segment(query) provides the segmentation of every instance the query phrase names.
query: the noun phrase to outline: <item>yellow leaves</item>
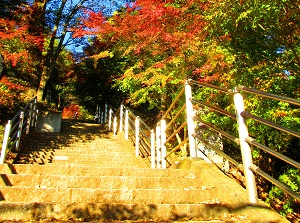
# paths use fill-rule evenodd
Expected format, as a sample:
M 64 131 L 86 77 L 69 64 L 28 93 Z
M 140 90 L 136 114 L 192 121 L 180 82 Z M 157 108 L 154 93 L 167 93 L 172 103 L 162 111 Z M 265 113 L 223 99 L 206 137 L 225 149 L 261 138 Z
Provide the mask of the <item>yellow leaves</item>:
M 240 14 L 236 20 L 236 26 L 238 26 L 239 22 L 244 19 L 248 17 L 251 12 L 252 14 L 252 11 L 254 10 L 250 9 L 246 11 L 245 11 Z
M 108 51 L 103 51 L 98 54 L 96 54 L 90 57 L 90 58 L 94 59 L 94 65 L 95 69 L 97 67 L 97 63 L 99 59 L 110 57 L 111 58 L 114 56 L 112 52 Z
M 97 60 L 108 57 L 112 58 L 114 56 L 112 52 L 108 51 L 103 51 L 98 54 L 92 56 L 90 57 Z

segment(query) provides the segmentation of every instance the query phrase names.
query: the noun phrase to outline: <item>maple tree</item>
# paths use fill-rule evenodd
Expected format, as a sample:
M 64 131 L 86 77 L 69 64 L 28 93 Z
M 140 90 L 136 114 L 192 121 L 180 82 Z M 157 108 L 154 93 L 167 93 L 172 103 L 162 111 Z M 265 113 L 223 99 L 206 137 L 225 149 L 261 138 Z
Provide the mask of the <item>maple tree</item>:
M 5 7 L 1 9 L 3 13 L 0 17 L 0 51 L 4 59 L 4 63 L 6 68 L 0 83 L 1 87 L 0 111 L 2 118 L 6 117 L 4 115 L 14 110 L 15 106 L 20 106 L 25 101 L 33 98 L 38 81 L 40 64 L 39 60 L 43 46 L 43 34 L 40 32 L 35 32 L 30 25 L 29 22 L 34 15 L 34 12 L 31 7 L 24 1 L 5 1 L 0 3 Z
M 121 55 L 127 58 L 127 68 L 120 79 L 116 81 L 118 87 L 130 95 L 129 101 L 138 104 L 148 103 L 151 108 L 155 108 L 160 107 L 161 98 L 168 97 L 168 93 L 165 91 L 169 86 L 171 91 L 177 88 L 175 86 L 182 83 L 186 76 L 191 76 L 192 72 L 196 65 L 192 61 L 190 55 L 199 50 L 199 44 L 205 37 L 205 32 L 203 29 L 205 23 L 200 12 L 205 8 L 205 4 L 190 0 L 187 4 L 183 1 L 156 1 L 148 0 L 146 1 L 137 1 L 127 6 L 126 10 L 117 11 L 112 17 L 107 18 L 100 13 L 91 12 L 89 18 L 84 21 L 82 29 L 76 32 L 76 36 L 87 34 L 96 34 L 98 43 L 107 42 L 112 42 L 113 48 L 107 50 L 107 55 Z M 105 52 L 100 54 L 104 56 Z

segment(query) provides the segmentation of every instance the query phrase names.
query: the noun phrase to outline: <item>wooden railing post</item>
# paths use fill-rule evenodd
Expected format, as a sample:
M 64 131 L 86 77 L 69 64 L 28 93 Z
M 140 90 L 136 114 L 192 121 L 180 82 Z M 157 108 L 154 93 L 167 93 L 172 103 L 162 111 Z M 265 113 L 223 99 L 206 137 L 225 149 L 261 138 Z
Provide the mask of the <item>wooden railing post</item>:
M 249 145 L 246 141 L 246 140 L 249 136 L 248 130 L 245 119 L 241 114 L 244 110 L 244 103 L 242 95 L 239 93 L 235 93 L 234 96 L 234 103 L 236 112 L 236 116 L 238 125 L 239 138 L 240 146 L 242 154 L 242 159 L 243 163 L 244 173 L 246 181 L 246 188 L 248 195 L 248 200 L 252 203 L 257 203 L 258 201 L 257 190 L 256 186 L 255 177 L 253 173 L 250 169 L 251 165 L 253 164 L 252 159 L 252 154 L 251 149 Z

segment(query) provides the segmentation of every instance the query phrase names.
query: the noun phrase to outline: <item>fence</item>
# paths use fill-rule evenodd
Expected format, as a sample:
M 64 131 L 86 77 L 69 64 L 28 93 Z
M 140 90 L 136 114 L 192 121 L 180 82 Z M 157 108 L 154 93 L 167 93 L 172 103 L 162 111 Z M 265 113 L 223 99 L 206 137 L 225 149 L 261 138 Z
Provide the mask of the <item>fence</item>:
M 0 156 L 0 164 L 3 164 L 5 160 L 7 153 L 13 149 L 18 150 L 20 143 L 21 137 L 25 134 L 23 133 L 28 134 L 30 130 L 30 126 L 36 128 L 37 114 L 38 113 L 37 106 L 37 99 L 36 97 L 33 99 L 22 109 L 10 120 L 8 122 L 5 127 L 3 140 L 1 153 Z
M 122 104 L 115 115 L 111 110 L 109 116 L 110 130 L 112 125 L 112 117 L 114 117 L 114 133 L 117 134 L 117 130 L 121 131 L 125 130 L 125 139 L 131 138 L 135 144 L 136 152 L 136 156 L 140 155 L 149 159 L 152 168 L 165 168 L 169 165 L 168 158 L 177 151 L 187 151 L 190 157 L 199 157 L 209 162 L 214 162 L 207 152 L 212 150 L 217 155 L 222 157 L 223 165 L 228 162 L 244 172 L 245 179 L 248 198 L 251 203 L 258 203 L 255 173 L 277 186 L 294 198 L 300 201 L 300 196 L 289 187 L 260 169 L 259 167 L 253 164 L 252 150 L 253 146 L 280 159 L 298 169 L 300 169 L 300 163 L 256 141 L 253 137 L 249 137 L 248 129 L 246 119 L 250 119 L 263 125 L 271 127 L 290 135 L 294 137 L 300 138 L 300 133 L 296 131 L 280 125 L 252 114 L 245 110 L 243 93 L 258 95 L 262 97 L 284 102 L 296 106 L 300 105 L 299 100 L 252 89 L 242 86 L 237 87 L 232 90 L 204 83 L 197 82 L 192 80 L 187 80 L 184 87 L 180 92 L 162 118 L 156 125 L 155 131 L 148 126 L 138 117 L 131 111 Z M 193 97 L 193 92 L 197 97 L 197 93 L 205 91 L 217 91 L 217 94 L 227 99 L 227 105 L 229 106 L 233 103 L 235 112 L 231 112 L 206 101 L 202 98 Z M 232 120 L 236 124 L 230 124 L 236 126 L 237 136 L 220 128 L 215 124 L 206 120 L 205 117 L 213 112 Z M 223 151 L 221 146 L 214 143 L 218 139 L 220 145 L 224 138 L 236 145 L 240 148 L 241 154 L 241 163 Z M 208 138 L 212 135 L 216 136 L 212 140 Z

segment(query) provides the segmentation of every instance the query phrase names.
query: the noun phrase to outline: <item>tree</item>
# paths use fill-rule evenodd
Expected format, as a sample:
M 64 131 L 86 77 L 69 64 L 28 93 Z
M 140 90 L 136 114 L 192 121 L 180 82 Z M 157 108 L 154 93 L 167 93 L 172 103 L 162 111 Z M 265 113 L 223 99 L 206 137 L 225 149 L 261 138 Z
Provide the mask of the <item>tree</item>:
M 47 50 L 44 57 L 43 67 L 43 71 L 41 77 L 37 95 L 40 100 L 45 98 L 45 93 L 47 90 L 47 83 L 53 74 L 53 71 L 56 65 L 59 55 L 66 46 L 74 44 L 76 46 L 81 43 L 84 39 L 76 39 L 72 38 L 72 33 L 75 27 L 79 26 L 81 21 L 79 18 L 84 18 L 86 11 L 92 11 L 103 10 L 107 13 L 114 8 L 119 5 L 125 1 L 116 1 L 117 5 L 113 7 L 109 5 L 107 1 L 101 2 L 96 1 L 92 0 L 80 0 L 75 3 L 70 0 L 51 0 L 47 2 L 46 10 L 46 14 L 48 33 L 50 40 Z M 58 44 L 55 43 L 57 40 Z M 106 7 L 103 5 L 106 4 Z
M 167 97 L 174 95 L 176 90 L 185 78 L 191 76 L 195 65 L 190 64 L 189 56 L 199 49 L 199 42 L 205 38 L 205 32 L 203 29 L 205 23 L 202 17 L 201 12 L 205 6 L 197 1 L 192 1 L 188 2 L 182 1 L 163 1 L 143 0 L 127 5 L 126 9 L 116 12 L 112 17 L 107 18 L 101 13 L 90 13 L 89 18 L 84 21 L 83 28 L 77 31 L 77 36 L 88 34 L 96 35 L 98 43 L 109 42 L 114 46 L 109 52 L 113 55 L 122 55 L 127 63 L 127 68 L 124 72 L 121 79 L 117 80 L 117 85 L 120 89 L 129 94 L 129 101 L 133 104 L 148 104 L 150 109 L 154 109 L 161 108 L 161 104 L 167 103 Z

